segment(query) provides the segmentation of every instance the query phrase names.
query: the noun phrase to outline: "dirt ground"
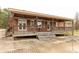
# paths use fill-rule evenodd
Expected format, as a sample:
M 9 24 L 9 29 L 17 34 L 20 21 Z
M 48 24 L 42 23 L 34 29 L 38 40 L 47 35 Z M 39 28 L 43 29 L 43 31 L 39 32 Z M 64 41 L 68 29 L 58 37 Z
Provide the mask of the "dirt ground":
M 4 52 L 13 53 L 68 53 L 75 52 L 79 52 L 79 43 L 78 39 L 76 41 L 74 36 L 74 38 L 72 37 L 74 39 L 70 39 L 70 37 L 66 38 L 68 37 L 64 38 L 60 37 L 62 38 L 54 38 L 50 40 L 43 40 L 31 39 L 33 38 L 29 39 L 25 39 L 17 40 L 11 40 L 14 38 L 10 37 L 7 37 L 9 38 L 4 38 L 0 39 L 0 52 Z M 75 37 L 77 38 L 79 37 Z

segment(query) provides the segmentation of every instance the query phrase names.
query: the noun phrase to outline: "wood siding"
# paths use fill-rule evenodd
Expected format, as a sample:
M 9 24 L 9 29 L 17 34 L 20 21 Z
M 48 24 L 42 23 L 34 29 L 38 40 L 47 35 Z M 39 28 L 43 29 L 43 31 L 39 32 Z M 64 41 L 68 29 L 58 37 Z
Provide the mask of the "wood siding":
M 65 20 L 62 20 L 62 21 L 61 20 L 57 20 L 57 19 L 51 19 L 51 18 L 48 19 L 48 18 L 42 18 L 42 17 L 34 17 L 34 16 L 29 16 L 29 15 L 22 15 L 22 14 L 20 15 L 20 14 L 13 14 L 12 17 L 11 16 L 9 21 L 9 28 L 11 28 L 11 31 L 16 32 L 16 31 L 20 31 L 18 29 L 19 26 L 18 26 L 18 21 L 20 18 L 24 18 L 26 20 L 27 23 L 26 23 L 26 30 L 25 30 L 26 32 L 51 32 L 51 31 L 57 31 L 57 30 L 61 30 L 62 31 L 62 30 L 65 31 L 65 30 L 70 30 L 72 26 L 70 26 L 70 25 L 68 26 L 69 23 L 67 24 Z M 42 27 L 40 28 L 38 26 L 37 23 L 38 21 L 41 21 L 42 22 Z M 70 22 L 71 22 L 71 21 Z M 32 23 L 33 22 L 33 23 Z M 71 24 L 71 23 L 70 24 Z

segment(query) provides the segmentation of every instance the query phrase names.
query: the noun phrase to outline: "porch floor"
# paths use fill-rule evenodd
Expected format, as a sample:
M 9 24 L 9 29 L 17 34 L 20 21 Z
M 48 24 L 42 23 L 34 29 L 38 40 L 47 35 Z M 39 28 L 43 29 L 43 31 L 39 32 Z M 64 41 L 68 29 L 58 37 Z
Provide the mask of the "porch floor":
M 36 34 L 35 33 L 31 33 L 29 34 L 23 34 L 13 35 L 15 41 L 17 38 L 19 39 L 24 38 L 38 38 Z
M 13 37 L 17 37 L 26 36 L 35 36 L 37 34 L 21 34 L 19 35 L 13 35 Z
M 29 38 L 27 37 L 31 38 L 34 37 L 38 39 L 45 39 L 43 40 L 48 39 L 53 39 L 51 38 L 56 37 L 56 34 L 63 34 L 65 33 L 53 32 L 18 32 L 20 33 L 16 32 L 17 33 L 12 36 L 15 38 Z

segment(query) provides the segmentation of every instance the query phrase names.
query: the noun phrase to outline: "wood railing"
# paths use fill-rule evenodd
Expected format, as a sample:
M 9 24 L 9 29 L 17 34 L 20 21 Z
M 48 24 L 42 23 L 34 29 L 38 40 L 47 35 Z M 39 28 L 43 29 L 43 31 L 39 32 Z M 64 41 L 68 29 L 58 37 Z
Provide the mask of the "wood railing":
M 44 31 L 39 31 L 37 30 L 41 30 L 36 27 L 27 26 L 25 30 L 24 31 L 20 31 L 16 30 L 17 28 L 18 27 L 14 27 L 14 33 L 21 34 L 19 33 L 24 34 L 25 34 L 28 33 L 26 34 L 38 32 L 42 32 Z M 66 28 L 62 27 L 56 27 L 52 28 L 52 31 L 45 31 L 48 32 L 60 32 L 71 31 L 73 29 L 70 27 L 64 27 Z

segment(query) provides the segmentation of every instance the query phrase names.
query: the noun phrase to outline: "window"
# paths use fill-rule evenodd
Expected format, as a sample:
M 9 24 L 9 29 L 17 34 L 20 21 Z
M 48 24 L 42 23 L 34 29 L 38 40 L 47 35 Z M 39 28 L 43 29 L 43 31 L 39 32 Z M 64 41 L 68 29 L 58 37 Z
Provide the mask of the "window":
M 30 26 L 34 26 L 34 20 L 31 20 L 30 22 Z
M 22 29 L 22 25 L 23 24 L 19 23 L 19 29 Z
M 30 27 L 34 27 L 38 24 L 36 24 L 36 20 L 32 19 L 28 19 L 30 20 L 27 20 L 27 25 Z
M 72 22 L 66 21 L 65 24 L 66 27 L 72 27 Z
M 37 21 L 37 24 L 38 28 L 42 28 L 42 21 Z
M 18 20 L 18 29 L 21 30 L 25 30 L 26 28 L 26 20 L 23 18 L 19 19 Z
M 23 29 L 27 28 L 26 27 L 26 24 L 24 22 L 23 24 Z

